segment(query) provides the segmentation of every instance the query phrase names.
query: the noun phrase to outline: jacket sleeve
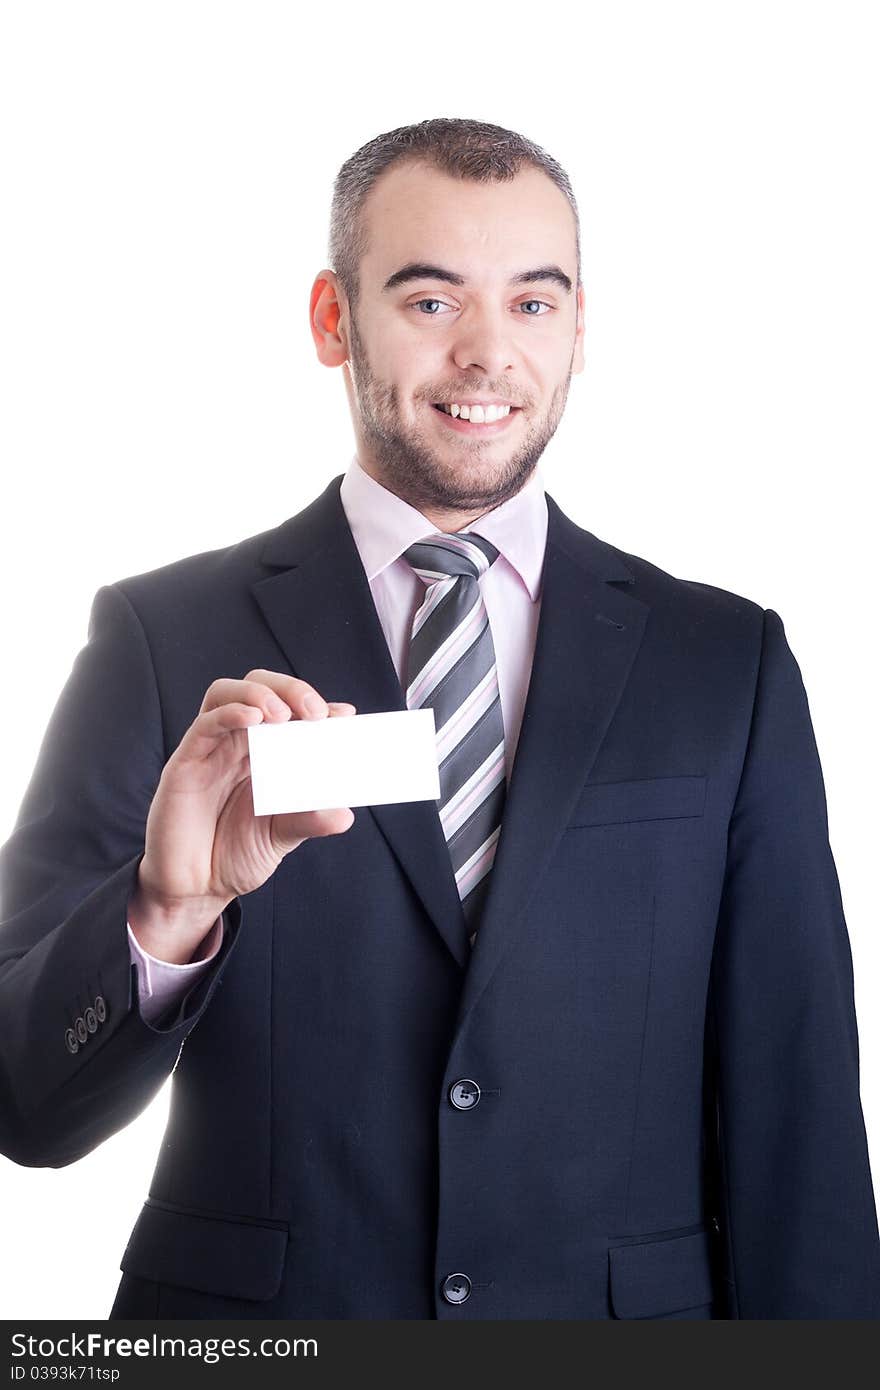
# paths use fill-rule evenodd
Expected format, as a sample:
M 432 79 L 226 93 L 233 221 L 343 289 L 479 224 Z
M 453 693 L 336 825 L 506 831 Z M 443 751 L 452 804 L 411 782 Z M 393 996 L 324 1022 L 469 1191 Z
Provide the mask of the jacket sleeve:
M 159 694 L 146 635 L 129 600 L 117 585 L 100 588 L 92 604 L 87 643 L 78 655 L 50 719 L 11 837 L 0 851 L 0 1153 L 24 1165 L 61 1167 L 83 1156 L 142 1112 L 171 1072 L 185 1039 L 207 1006 L 237 939 L 242 914 L 238 898 L 226 909 L 227 928 L 221 950 L 174 1010 L 150 1025 L 139 1009 L 138 966 L 131 961 L 126 910 L 143 853 L 147 814 L 167 756 Z
M 716 1117 L 720 1170 L 720 1217 L 725 1274 L 731 1285 L 731 1316 L 749 1319 L 880 1318 L 880 1243 L 859 1088 L 859 1054 L 850 947 L 834 860 L 829 842 L 824 784 L 804 684 L 778 614 L 766 609 L 751 727 L 729 831 L 727 860 L 713 962 L 708 1013 L 716 1065 Z

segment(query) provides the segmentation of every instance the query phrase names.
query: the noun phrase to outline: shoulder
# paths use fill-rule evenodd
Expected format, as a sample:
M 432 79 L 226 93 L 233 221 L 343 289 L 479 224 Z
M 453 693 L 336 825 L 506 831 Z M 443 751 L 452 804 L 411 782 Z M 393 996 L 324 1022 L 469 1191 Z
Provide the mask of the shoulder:
M 225 602 L 234 605 L 249 604 L 252 600 L 251 588 L 256 582 L 306 559 L 314 550 L 337 543 L 344 517 L 339 500 L 340 474 L 330 481 L 322 493 L 300 510 L 273 527 L 225 546 L 189 555 L 148 571 L 119 578 L 110 586 L 122 593 L 140 616 L 161 615 L 178 610 L 188 610 L 192 618 L 196 619 L 207 604 L 214 610 Z
M 626 595 L 650 608 L 653 621 L 694 628 L 707 627 L 760 635 L 766 609 L 756 598 L 701 580 L 683 577 L 642 556 L 617 546 L 578 526 L 548 498 L 552 518 L 548 536 L 579 564 Z
M 548 498 L 550 510 L 548 540 L 567 553 L 568 557 L 619 595 L 617 611 L 625 614 L 628 604 L 634 617 L 645 626 L 639 649 L 639 661 L 658 685 L 678 690 L 688 689 L 694 700 L 716 699 L 719 689 L 747 704 L 754 696 L 767 629 L 775 622 L 781 631 L 781 619 L 753 596 L 705 580 L 685 577 L 652 560 L 606 541 L 576 525 Z
M 209 619 L 215 623 L 217 613 L 232 610 L 249 601 L 251 586 L 273 570 L 263 559 L 280 529 L 276 527 L 243 539 L 235 543 L 182 557 L 153 569 L 115 579 L 108 586 L 122 595 L 146 629 L 185 617 L 188 627 Z
M 711 583 L 674 574 L 641 556 L 621 551 L 621 557 L 634 576 L 632 590 L 653 605 L 658 605 L 671 610 L 702 617 L 707 620 L 761 625 L 766 608 L 756 599 Z

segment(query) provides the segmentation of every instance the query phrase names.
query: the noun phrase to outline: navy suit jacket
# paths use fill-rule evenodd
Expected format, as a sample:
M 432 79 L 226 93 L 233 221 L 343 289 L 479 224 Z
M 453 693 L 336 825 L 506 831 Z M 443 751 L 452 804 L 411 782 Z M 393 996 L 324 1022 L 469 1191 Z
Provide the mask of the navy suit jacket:
M 435 801 L 358 808 L 348 833 L 304 842 L 260 889 L 231 903 L 227 936 L 211 971 L 154 1027 L 141 1018 L 125 923 L 151 800 L 162 770 L 215 678 L 266 668 L 292 673 L 363 714 L 406 707 L 339 496 L 340 474 L 305 510 L 266 533 L 99 589 L 85 645 L 55 708 L 13 834 L 0 854 L 0 1150 L 22 1165 L 58 1167 L 76 1161 L 139 1114 L 173 1070 L 170 1116 L 148 1195 L 125 1250 L 112 1317 L 371 1318 L 873 1318 L 880 1315 L 880 1248 L 862 1112 L 850 947 L 828 835 L 823 780 L 803 684 L 779 615 L 729 591 L 678 579 L 577 527 L 550 498 L 542 607 L 531 681 L 484 918 L 471 953 Z

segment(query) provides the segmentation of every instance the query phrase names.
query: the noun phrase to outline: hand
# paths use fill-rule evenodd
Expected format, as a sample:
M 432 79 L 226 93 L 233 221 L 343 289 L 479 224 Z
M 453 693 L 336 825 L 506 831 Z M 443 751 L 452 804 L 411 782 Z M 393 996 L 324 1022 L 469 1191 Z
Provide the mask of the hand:
M 353 704 L 325 701 L 305 680 L 262 669 L 251 671 L 243 680 L 219 678 L 207 689 L 198 714 L 164 768 L 148 813 L 144 855 L 139 866 L 137 888 L 128 906 L 130 925 L 144 948 L 160 958 L 187 961 L 232 898 L 254 891 L 269 878 L 286 855 L 308 838 L 345 832 L 355 821 L 350 807 L 259 816 L 253 812 L 246 727 L 262 722 L 279 723 L 294 718 L 321 718 L 354 715 Z M 315 711 L 306 704 L 312 699 L 318 701 Z

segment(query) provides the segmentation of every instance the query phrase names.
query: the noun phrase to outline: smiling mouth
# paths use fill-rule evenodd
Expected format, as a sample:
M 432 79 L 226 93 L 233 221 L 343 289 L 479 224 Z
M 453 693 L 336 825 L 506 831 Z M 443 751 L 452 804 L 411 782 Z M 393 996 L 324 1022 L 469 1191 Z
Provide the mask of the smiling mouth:
M 468 424 L 474 427 L 484 427 L 505 422 L 521 408 L 509 404 L 497 405 L 465 405 L 461 406 L 456 403 L 433 403 L 434 409 L 460 424 Z

